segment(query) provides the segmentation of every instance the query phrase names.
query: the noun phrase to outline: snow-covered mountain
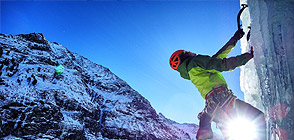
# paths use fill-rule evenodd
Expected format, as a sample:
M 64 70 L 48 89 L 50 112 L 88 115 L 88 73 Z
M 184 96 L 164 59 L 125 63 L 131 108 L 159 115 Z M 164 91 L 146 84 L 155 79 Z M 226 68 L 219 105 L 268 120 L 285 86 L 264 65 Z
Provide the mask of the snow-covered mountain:
M 30 34 L 10 35 L 0 34 L 0 120 L 0 138 L 7 139 L 89 139 L 180 139 L 195 139 L 198 126 L 194 124 L 180 124 L 166 118 L 161 113 L 157 114 L 150 104 L 149 101 L 132 88 L 124 81 L 114 74 L 108 69 L 70 51 L 56 42 L 52 43 L 46 40 L 43 34 L 39 33 L 32 33 Z M 56 73 L 56 67 L 60 64 L 64 65 L 64 72 L 60 75 Z
M 253 46 L 255 51 L 254 54 L 254 60 L 245 65 L 241 70 L 241 88 L 245 95 L 245 100 L 265 112 L 267 120 L 267 136 L 269 140 L 294 140 L 294 113 L 293 109 L 294 105 L 294 28 L 294 0 L 280 0 L 276 1 L 272 0 L 240 0 L 240 4 L 248 4 L 249 8 L 244 11 L 241 18 L 243 22 L 244 31 L 247 33 L 249 29 L 248 26 L 251 26 L 250 39 L 248 43 L 245 36 L 241 41 L 242 52 L 248 51 L 249 46 Z

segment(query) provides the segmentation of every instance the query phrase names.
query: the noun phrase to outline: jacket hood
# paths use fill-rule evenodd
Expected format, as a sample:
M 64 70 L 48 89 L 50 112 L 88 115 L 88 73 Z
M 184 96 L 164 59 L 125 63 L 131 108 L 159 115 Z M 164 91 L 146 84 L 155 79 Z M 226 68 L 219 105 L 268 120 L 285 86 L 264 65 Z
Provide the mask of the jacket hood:
M 181 63 L 178 68 L 177 70 L 180 74 L 182 78 L 190 80 L 190 78 L 188 72 L 187 66 L 188 62 L 190 59 L 186 59 L 182 62 Z

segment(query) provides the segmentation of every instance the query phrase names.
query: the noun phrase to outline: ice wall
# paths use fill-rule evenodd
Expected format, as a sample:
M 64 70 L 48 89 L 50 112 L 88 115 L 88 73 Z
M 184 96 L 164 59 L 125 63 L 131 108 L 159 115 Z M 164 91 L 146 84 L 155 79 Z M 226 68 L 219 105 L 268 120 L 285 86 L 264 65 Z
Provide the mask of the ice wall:
M 241 40 L 242 53 L 247 52 L 250 46 L 254 46 L 254 60 L 252 60 L 245 66 L 241 68 L 241 89 L 245 94 L 245 101 L 250 103 L 265 112 L 267 121 L 267 134 L 268 140 L 290 140 L 294 139 L 294 126 L 293 122 L 294 118 L 293 112 L 294 102 L 294 56 L 294 0 L 240 0 L 240 4 L 248 4 L 249 8 L 246 8 L 241 17 L 243 24 L 243 28 L 247 35 L 249 25 L 251 28 L 251 33 L 249 42 L 244 36 Z

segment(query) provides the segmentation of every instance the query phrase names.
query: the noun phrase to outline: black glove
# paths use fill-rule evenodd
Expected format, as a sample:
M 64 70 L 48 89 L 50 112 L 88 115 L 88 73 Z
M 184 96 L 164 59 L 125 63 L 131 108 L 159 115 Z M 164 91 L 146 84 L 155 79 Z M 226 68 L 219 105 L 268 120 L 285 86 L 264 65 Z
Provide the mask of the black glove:
M 243 29 L 238 29 L 235 33 L 233 37 L 234 39 L 239 40 L 243 37 L 245 33 L 244 33 Z

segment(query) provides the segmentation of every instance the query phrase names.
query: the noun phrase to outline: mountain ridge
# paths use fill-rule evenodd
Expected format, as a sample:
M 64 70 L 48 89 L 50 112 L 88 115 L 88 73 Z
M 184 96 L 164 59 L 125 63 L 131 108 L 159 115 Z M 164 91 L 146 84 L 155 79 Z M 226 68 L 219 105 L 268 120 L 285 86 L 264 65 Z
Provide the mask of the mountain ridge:
M 70 52 L 68 49 L 56 42 L 49 42 L 42 33 L 29 33 L 31 34 L 10 35 L 0 34 L 0 71 L 0 109 L 1 129 L 0 137 L 6 139 L 12 138 L 29 139 L 194 139 L 199 126 L 192 124 L 180 124 L 166 118 L 161 113 L 157 114 L 150 102 L 107 68 L 101 65 L 95 64 L 88 59 L 75 53 Z M 55 72 L 55 67 L 60 64 L 64 66 L 64 72 L 60 75 Z

